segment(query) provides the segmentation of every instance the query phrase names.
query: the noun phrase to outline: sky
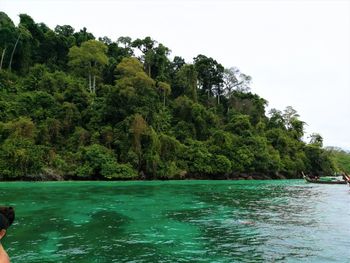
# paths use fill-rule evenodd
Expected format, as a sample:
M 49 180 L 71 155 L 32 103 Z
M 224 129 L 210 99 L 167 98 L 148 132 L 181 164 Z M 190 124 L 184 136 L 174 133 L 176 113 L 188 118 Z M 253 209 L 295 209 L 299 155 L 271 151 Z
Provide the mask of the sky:
M 244 0 L 162 0 L 99 0 L 73 1 L 59 0 L 0 0 L 0 11 L 4 11 L 17 25 L 19 21 L 18 14 L 23 13 L 30 15 L 37 23 L 43 22 L 52 29 L 57 25 L 70 25 L 77 30 L 85 27 L 97 37 L 107 36 L 114 41 L 121 36 L 129 36 L 133 39 L 149 36 L 173 50 L 171 56 L 180 55 L 189 63 L 199 54 L 203 54 L 216 60 L 227 68 L 234 66 L 253 78 L 252 91 L 265 99 L 269 102 L 268 110 L 272 108 L 283 110 L 288 106 L 292 106 L 306 124 L 306 134 L 319 133 L 323 137 L 325 146 L 335 146 L 350 150 L 350 0 Z

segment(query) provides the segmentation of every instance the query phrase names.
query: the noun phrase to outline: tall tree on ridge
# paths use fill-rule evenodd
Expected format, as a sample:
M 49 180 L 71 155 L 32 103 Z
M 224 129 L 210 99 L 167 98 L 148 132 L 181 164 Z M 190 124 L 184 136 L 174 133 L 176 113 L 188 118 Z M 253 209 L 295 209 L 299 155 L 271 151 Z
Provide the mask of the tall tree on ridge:
M 167 57 L 171 51 L 166 47 L 160 43 L 159 44 L 154 40 L 149 37 L 142 39 L 137 39 L 132 42 L 132 46 L 139 49 L 142 53 L 141 60 L 144 64 L 145 70 L 148 75 L 152 78 L 162 81 L 166 80 L 165 72 L 170 62 Z
M 68 55 L 70 60 L 69 65 L 77 72 L 82 75 L 87 74 L 88 80 L 88 86 L 90 93 L 95 93 L 96 89 L 96 78 L 101 74 L 102 70 L 102 66 L 107 65 L 108 59 L 106 55 L 107 51 L 106 45 L 101 42 L 94 40 L 90 40 L 82 43 L 81 47 L 73 46 L 70 50 Z
M 194 58 L 194 63 L 196 70 L 198 73 L 198 79 L 202 90 L 207 93 L 208 99 L 212 94 L 217 96 L 218 105 L 220 102 L 220 97 L 223 93 L 222 85 L 223 83 L 223 79 L 224 67 L 214 59 L 200 54 Z
M 239 91 L 240 92 L 249 92 L 250 88 L 251 77 L 241 72 L 240 71 L 239 69 L 235 67 L 230 67 L 232 68 L 226 68 L 224 69 L 223 80 L 223 84 L 225 89 L 225 93 L 229 95 L 230 94 L 235 90 Z

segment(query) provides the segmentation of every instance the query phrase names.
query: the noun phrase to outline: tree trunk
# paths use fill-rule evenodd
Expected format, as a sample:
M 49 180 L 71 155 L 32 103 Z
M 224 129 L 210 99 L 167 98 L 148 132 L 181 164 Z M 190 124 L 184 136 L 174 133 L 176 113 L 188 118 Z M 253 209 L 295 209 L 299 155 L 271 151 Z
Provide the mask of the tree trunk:
M 20 33 L 17 39 L 12 52 L 11 55 L 9 65 L 9 71 L 11 71 L 12 62 L 15 51 L 21 35 L 21 33 Z
M 88 78 L 89 76 L 89 89 L 90 93 L 92 93 L 92 89 L 91 84 L 92 86 L 91 81 L 92 83 L 91 78 L 91 74 L 90 72 Z
M 192 80 L 191 85 L 192 98 L 196 103 L 197 101 L 197 89 L 196 80 Z
M 0 64 L 0 71 L 2 69 L 3 61 L 6 50 L 6 49 L 5 47 L 2 53 Z
M 96 77 L 94 74 L 93 79 L 93 85 L 92 92 L 95 93 L 96 89 Z

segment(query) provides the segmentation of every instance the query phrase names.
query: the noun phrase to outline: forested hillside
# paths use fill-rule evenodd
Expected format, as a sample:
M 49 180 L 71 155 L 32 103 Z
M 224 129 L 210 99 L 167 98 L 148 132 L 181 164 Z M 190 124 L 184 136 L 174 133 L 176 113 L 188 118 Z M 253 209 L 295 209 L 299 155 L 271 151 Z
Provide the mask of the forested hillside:
M 249 177 L 262 178 L 298 177 L 301 172 L 324 174 L 333 172 L 336 168 L 328 152 L 322 148 L 322 137 L 314 134 L 308 144 L 302 141 L 305 124 L 293 108 L 289 107 L 281 111 L 275 109 L 265 113 L 267 101 L 250 91 L 251 77 L 243 73 L 236 67 L 226 68 L 210 56 L 200 54 L 191 61 L 186 61 L 179 56 L 171 57 L 169 48 L 149 37 L 134 40 L 129 37 L 121 37 L 115 42 L 107 37 L 97 39 L 85 28 L 78 31 L 66 24 L 50 29 L 43 23 L 36 23 L 29 15 L 21 14 L 19 25 L 15 25 L 5 13 L 0 12 L 0 176 L 1 180 L 34 179 L 116 179 L 227 178 Z
M 334 160 L 336 166 L 339 170 L 347 173 L 350 174 L 350 153 L 349 151 L 345 151 L 339 148 L 335 147 L 327 147 L 327 149 L 331 155 Z

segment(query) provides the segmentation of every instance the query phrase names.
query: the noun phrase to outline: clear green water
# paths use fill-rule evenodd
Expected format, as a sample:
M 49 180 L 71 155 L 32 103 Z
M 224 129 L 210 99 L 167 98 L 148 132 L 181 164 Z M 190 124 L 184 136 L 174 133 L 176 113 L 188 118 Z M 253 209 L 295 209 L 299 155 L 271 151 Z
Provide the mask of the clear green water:
M 307 184 L 300 180 L 293 181 L 191 181 L 141 182 L 92 182 L 0 183 L 0 199 L 2 204 L 15 206 L 17 214 L 16 224 L 8 230 L 8 234 L 3 243 L 13 262 L 159 262 L 350 262 L 350 192 L 346 185 L 317 185 Z

